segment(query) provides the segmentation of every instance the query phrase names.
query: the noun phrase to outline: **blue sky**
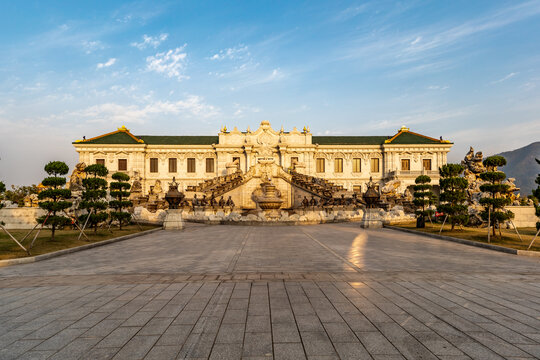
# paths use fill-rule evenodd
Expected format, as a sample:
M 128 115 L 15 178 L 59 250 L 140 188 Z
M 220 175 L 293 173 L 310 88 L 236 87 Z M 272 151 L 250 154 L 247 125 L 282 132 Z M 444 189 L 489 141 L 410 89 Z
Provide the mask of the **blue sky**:
M 256 129 L 261 120 L 269 120 L 275 129 L 309 126 L 316 135 L 392 135 L 404 124 L 414 131 L 455 141 L 449 160 L 459 161 L 471 145 L 487 154 L 514 149 L 540 140 L 540 1 L 274 1 L 20 1 L 2 1 L 0 8 L 0 179 L 9 184 L 38 183 L 44 175 L 42 166 L 49 160 L 65 160 L 72 168 L 78 157 L 71 144 L 72 140 L 98 135 L 124 125 L 137 134 L 217 134 L 221 126 Z

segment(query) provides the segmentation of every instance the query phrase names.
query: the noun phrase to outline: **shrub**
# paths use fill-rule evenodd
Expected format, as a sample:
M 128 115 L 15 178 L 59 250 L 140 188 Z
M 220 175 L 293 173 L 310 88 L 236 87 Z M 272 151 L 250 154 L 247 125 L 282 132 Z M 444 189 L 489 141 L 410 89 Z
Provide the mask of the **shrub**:
M 413 194 L 414 198 L 413 203 L 417 207 L 416 211 L 417 217 L 418 215 L 417 227 L 425 227 L 425 217 L 430 216 L 431 211 L 425 208 L 431 204 L 432 204 L 434 194 L 432 193 L 431 178 L 426 175 L 419 175 L 415 180 L 414 192 Z
M 79 216 L 79 220 L 83 223 L 87 223 L 87 226 L 93 227 L 96 232 L 99 224 L 107 220 L 108 214 L 104 211 L 108 208 L 108 204 L 105 199 L 107 186 L 107 180 L 103 178 L 109 173 L 105 165 L 97 164 L 86 166 L 85 170 L 87 177 L 82 180 L 83 187 L 82 200 L 79 206 L 82 209 L 86 209 L 89 213 Z
M 116 199 L 111 201 L 110 200 L 109 205 L 113 210 L 110 214 L 112 219 L 118 220 L 120 229 L 122 229 L 122 222 L 129 223 L 132 215 L 128 212 L 123 210 L 128 207 L 132 206 L 132 202 L 126 199 L 129 198 L 130 192 L 129 190 L 131 186 L 129 183 L 130 177 L 126 174 L 121 172 L 117 172 L 112 175 L 112 179 L 116 181 L 110 183 L 110 195 Z
M 466 224 L 468 221 L 468 208 L 464 204 L 466 200 L 466 189 L 468 185 L 468 181 L 464 178 L 460 176 L 464 169 L 463 165 L 457 164 L 446 164 L 439 168 L 440 178 L 439 182 L 441 191 L 440 198 L 440 203 L 437 209 L 447 215 L 452 229 L 453 230 L 457 224 Z

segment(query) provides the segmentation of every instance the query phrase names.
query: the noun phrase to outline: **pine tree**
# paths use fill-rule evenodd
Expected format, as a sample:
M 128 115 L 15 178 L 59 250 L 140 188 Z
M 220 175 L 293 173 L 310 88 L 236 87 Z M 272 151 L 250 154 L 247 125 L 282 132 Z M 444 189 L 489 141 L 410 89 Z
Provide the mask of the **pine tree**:
M 3 194 L 5 193 L 6 189 L 5 185 L 1 180 L 0 182 L 0 200 L 3 200 Z M 0 202 L 0 210 L 4 205 L 4 204 Z
M 110 213 L 112 219 L 118 220 L 120 229 L 121 231 L 123 222 L 128 223 L 131 218 L 131 213 L 122 210 L 133 205 L 132 204 L 131 201 L 127 200 L 130 194 L 129 188 L 130 190 L 131 185 L 129 184 L 130 176 L 122 172 L 117 172 L 112 175 L 112 179 L 116 181 L 110 183 L 110 195 L 116 199 L 109 202 L 109 206 L 115 210 Z
M 480 174 L 480 178 L 487 183 L 481 185 L 480 188 L 481 192 L 489 193 L 489 197 L 480 198 L 480 202 L 486 209 L 480 214 L 484 220 L 490 220 L 492 228 L 492 234 L 495 236 L 496 225 L 500 226 L 503 221 L 513 218 L 514 214 L 508 210 L 503 209 L 512 202 L 508 195 L 509 185 L 501 183 L 506 177 L 505 172 L 497 171 L 497 167 L 505 166 L 507 162 L 505 158 L 501 156 L 491 156 L 483 160 L 486 171 Z
M 79 206 L 82 209 L 86 209 L 88 213 L 80 216 L 78 220 L 84 224 L 87 222 L 87 227 L 94 227 L 94 232 L 97 231 L 98 224 L 106 220 L 108 215 L 105 211 L 109 205 L 105 199 L 106 198 L 107 180 L 103 178 L 109 173 L 105 165 L 97 164 L 86 166 L 85 170 L 87 177 L 82 180 L 83 186 L 82 200 Z
M 37 219 L 38 223 L 45 223 L 45 225 L 50 226 L 52 231 L 51 240 L 54 240 L 56 228 L 62 227 L 71 223 L 71 219 L 63 215 L 64 210 L 72 206 L 72 202 L 65 200 L 71 198 L 71 190 L 63 188 L 66 183 L 66 178 L 62 176 L 68 174 L 69 168 L 63 161 L 52 161 L 45 165 L 44 169 L 50 176 L 45 178 L 41 183 L 48 188 L 38 193 L 38 198 L 45 201 L 39 202 L 39 207 L 47 211 L 48 215 L 41 216 Z
M 540 174 L 538 174 L 538 175 L 535 180 L 535 181 L 538 186 L 537 188 L 533 190 L 533 195 L 539 202 L 537 207 L 536 208 L 536 216 L 539 217 L 540 217 Z M 537 229 L 540 229 L 540 222 L 537 222 L 536 225 Z M 536 159 L 535 159 L 538 164 L 540 165 L 540 160 Z
M 425 217 L 430 215 L 430 211 L 425 208 L 432 203 L 433 195 L 430 176 L 424 175 L 419 175 L 415 180 L 414 192 L 413 194 L 414 198 L 413 203 L 417 208 L 416 213 L 418 217 L 416 228 L 425 228 Z
M 446 164 L 439 168 L 440 178 L 439 182 L 441 191 L 440 198 L 440 203 L 437 209 L 447 215 L 452 229 L 453 230 L 457 224 L 466 224 L 468 221 L 468 208 L 464 203 L 466 200 L 466 189 L 468 185 L 468 181 L 464 178 L 460 176 L 464 169 L 463 165 L 457 164 Z

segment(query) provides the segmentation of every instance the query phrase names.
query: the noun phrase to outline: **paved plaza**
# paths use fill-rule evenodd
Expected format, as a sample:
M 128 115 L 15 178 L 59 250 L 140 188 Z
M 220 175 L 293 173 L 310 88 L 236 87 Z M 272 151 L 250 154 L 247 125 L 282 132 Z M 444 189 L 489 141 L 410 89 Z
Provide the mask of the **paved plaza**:
M 184 231 L 162 231 L 128 240 L 35 263 L 0 268 L 0 359 L 319 359 L 523 359 L 540 358 L 540 259 L 511 255 L 387 229 L 363 231 L 356 223 L 307 226 L 216 226 L 188 224 Z

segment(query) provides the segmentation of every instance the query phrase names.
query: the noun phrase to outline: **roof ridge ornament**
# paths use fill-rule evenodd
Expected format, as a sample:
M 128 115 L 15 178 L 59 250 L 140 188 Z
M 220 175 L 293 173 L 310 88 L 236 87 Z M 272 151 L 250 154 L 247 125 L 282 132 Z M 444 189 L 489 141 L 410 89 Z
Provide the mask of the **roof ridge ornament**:
M 123 125 L 117 129 L 119 130 L 117 131 L 129 132 L 129 128 L 128 130 L 125 125 Z
M 409 132 L 410 130 L 409 128 L 404 125 L 397 131 L 400 132 Z

